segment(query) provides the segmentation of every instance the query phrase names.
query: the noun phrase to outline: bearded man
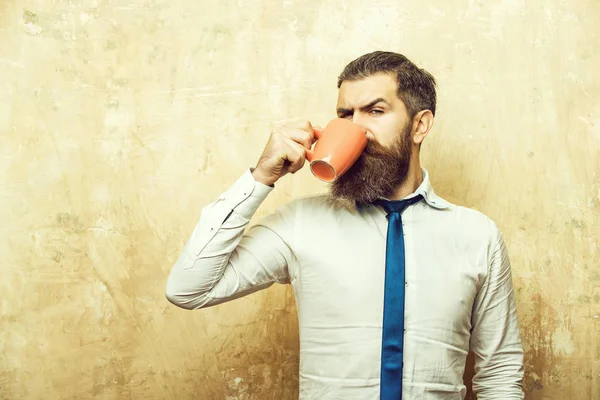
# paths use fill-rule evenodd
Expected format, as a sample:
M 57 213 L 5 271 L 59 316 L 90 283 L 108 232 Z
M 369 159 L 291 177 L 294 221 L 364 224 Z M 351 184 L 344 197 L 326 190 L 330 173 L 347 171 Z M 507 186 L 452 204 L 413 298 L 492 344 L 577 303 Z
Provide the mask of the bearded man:
M 291 285 L 296 299 L 300 334 L 299 399 L 424 399 L 437 400 L 464 399 L 466 392 L 463 377 L 467 355 L 471 350 L 476 364 L 472 387 L 479 399 L 522 399 L 523 357 L 509 260 L 502 235 L 494 222 L 478 211 L 451 204 L 434 193 L 427 170 L 420 164 L 420 147 L 433 126 L 436 106 L 435 78 L 399 53 L 377 51 L 357 58 L 345 67 L 338 80 L 337 116 L 361 125 L 369 141 L 363 153 L 348 171 L 332 183 L 328 194 L 295 199 L 246 229 L 253 214 L 283 176 L 300 170 L 305 164 L 306 152 L 315 142 L 315 128 L 307 121 L 277 128 L 272 133 L 256 166 L 245 171 L 227 191 L 203 208 L 200 219 L 168 278 L 165 295 L 173 304 L 186 309 L 205 308 L 236 299 L 278 283 Z

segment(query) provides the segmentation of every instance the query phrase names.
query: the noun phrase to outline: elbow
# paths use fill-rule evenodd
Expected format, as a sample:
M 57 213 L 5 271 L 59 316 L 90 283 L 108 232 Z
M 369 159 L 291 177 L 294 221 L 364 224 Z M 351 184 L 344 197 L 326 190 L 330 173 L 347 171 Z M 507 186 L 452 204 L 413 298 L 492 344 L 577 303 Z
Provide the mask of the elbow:
M 166 284 L 165 291 L 165 295 L 167 300 L 172 304 L 180 308 L 188 310 L 192 310 L 196 309 L 201 308 L 197 300 L 197 296 L 192 296 L 186 292 L 185 288 L 181 287 L 172 279 L 168 279 Z
M 185 301 L 183 296 L 179 295 L 178 291 L 170 285 L 167 282 L 165 293 L 166 299 L 172 304 L 178 307 L 185 309 L 191 309 L 188 305 L 189 303 Z
M 485 400 L 483 399 L 522 400 L 524 395 L 523 388 L 523 375 L 522 368 L 518 365 L 509 365 L 496 368 L 495 374 L 486 376 L 476 376 L 473 380 L 473 390 L 478 399 Z

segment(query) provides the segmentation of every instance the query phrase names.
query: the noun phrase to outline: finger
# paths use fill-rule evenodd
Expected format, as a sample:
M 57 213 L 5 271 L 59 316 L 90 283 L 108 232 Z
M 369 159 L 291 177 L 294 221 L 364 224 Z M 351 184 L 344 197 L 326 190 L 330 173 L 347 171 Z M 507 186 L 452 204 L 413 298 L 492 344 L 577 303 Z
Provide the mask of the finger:
M 313 144 L 318 138 L 315 137 L 316 134 L 315 131 L 316 130 L 320 131 L 316 133 L 318 133 L 322 132 L 324 128 L 323 128 L 319 126 L 313 126 L 310 121 L 305 120 L 307 121 L 300 121 L 294 124 L 290 125 L 290 128 L 294 128 L 302 130 L 308 133 L 311 137 L 311 140 Z
M 276 159 L 280 162 L 285 162 L 290 163 L 297 162 L 301 158 L 302 158 L 305 150 L 303 146 L 289 138 L 282 136 L 274 152 L 276 155 Z
M 286 158 L 289 163 L 288 168 L 288 172 L 294 173 L 301 169 L 304 165 L 306 159 L 305 156 L 305 148 L 301 145 L 294 141 L 289 139 L 286 143 Z
M 313 129 L 313 143 L 321 137 L 324 130 L 325 129 L 320 126 L 314 126 Z
M 311 132 L 312 134 L 313 129 L 312 124 L 307 120 L 303 120 L 290 124 L 289 127 L 292 128 L 299 129 L 307 132 Z
M 310 149 L 314 141 L 314 135 L 313 131 L 309 132 L 299 129 L 288 129 L 282 133 L 285 137 L 290 139 L 306 148 Z

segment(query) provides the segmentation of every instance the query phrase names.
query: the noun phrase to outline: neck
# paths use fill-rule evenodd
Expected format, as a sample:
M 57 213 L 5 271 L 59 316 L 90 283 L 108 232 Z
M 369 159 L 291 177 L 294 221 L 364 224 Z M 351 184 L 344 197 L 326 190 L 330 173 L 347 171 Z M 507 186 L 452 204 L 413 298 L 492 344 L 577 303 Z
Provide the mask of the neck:
M 395 190 L 394 194 L 390 198 L 390 200 L 400 200 L 416 191 L 423 181 L 423 179 L 421 167 L 418 152 L 413 154 L 413 158 L 412 156 L 410 162 L 409 169 L 406 180 Z

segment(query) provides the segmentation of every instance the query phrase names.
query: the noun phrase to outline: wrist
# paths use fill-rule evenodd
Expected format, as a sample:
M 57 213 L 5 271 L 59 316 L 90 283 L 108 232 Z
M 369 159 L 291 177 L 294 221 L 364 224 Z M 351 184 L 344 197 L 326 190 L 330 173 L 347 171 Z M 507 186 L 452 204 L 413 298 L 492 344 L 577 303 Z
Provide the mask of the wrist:
M 275 182 L 271 180 L 266 179 L 262 173 L 256 168 L 250 168 L 250 171 L 255 181 L 267 186 L 273 187 Z

